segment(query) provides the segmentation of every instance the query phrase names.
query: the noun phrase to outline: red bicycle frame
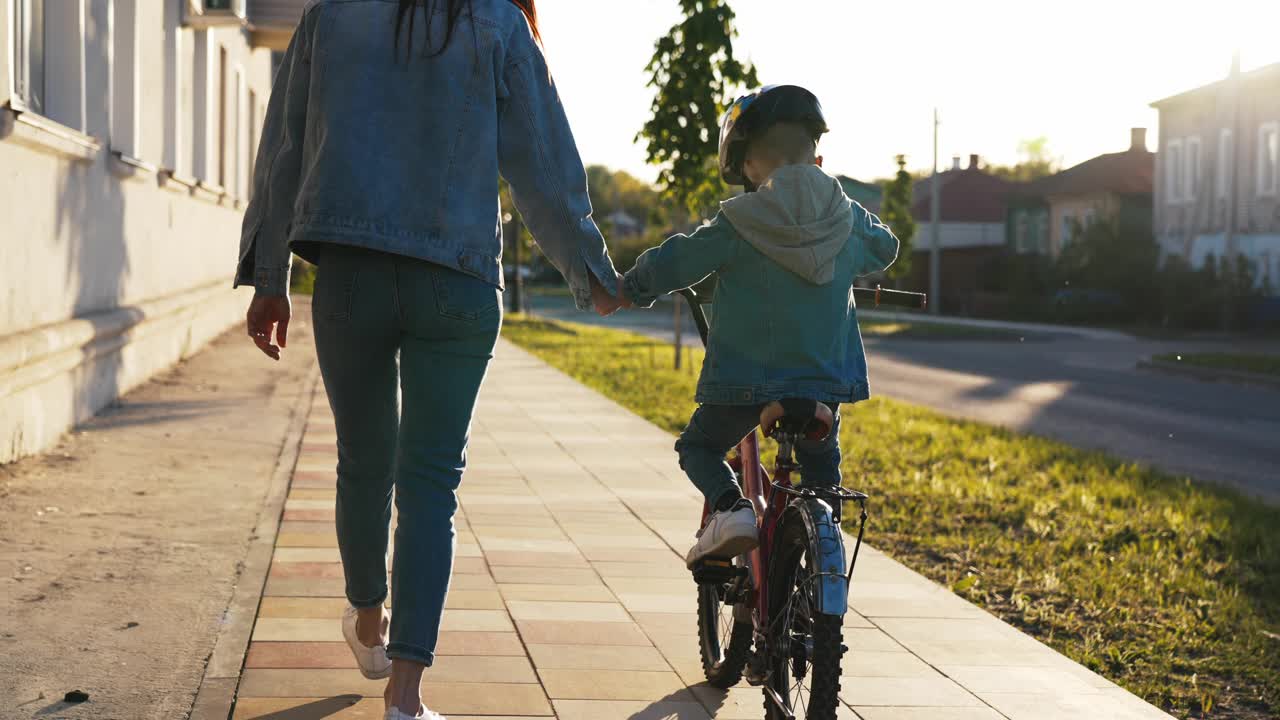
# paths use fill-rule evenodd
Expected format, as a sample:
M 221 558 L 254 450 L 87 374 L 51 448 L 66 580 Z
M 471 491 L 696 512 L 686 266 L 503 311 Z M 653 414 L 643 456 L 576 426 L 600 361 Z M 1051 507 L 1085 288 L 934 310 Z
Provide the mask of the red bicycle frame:
M 791 489 L 790 468 L 777 467 L 771 479 L 760 459 L 758 431 L 754 430 L 737 446 L 738 454 L 730 460 L 730 466 L 742 479 L 744 496 L 753 504 L 758 521 L 759 545 L 749 553 L 750 574 L 749 605 L 762 621 L 769 617 L 768 599 L 764 574 L 769 566 L 770 556 L 775 534 L 787 504 L 787 494 L 778 490 L 773 483 Z M 711 511 L 710 506 L 704 503 L 702 525 L 705 525 Z

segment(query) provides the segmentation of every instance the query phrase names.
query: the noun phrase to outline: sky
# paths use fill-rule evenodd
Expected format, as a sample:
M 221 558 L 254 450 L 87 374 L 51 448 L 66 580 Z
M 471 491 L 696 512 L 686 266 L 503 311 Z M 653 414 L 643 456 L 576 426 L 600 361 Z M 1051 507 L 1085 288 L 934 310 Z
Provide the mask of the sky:
M 1234 49 L 1240 51 L 1244 70 L 1280 61 L 1280 0 L 1074 0 L 1070 2 L 1035 0 L 729 0 L 739 19 L 735 53 L 756 63 L 762 83 L 804 84 L 823 102 L 831 130 L 820 146 L 828 170 L 870 180 L 892 174 L 895 154 L 906 153 L 910 170 L 931 168 L 933 108 L 939 109 L 939 167 L 950 168 L 953 156 L 981 155 L 985 163 L 1014 164 L 1021 141 L 1046 136 L 1050 154 L 1067 167 L 1100 154 L 1128 148 L 1131 127 L 1149 127 L 1148 146 L 1156 149 L 1157 115 L 1149 103 L 1226 76 Z M 656 39 L 680 19 L 677 0 L 539 0 L 538 9 L 548 58 L 585 162 L 623 169 L 649 181 L 657 177 L 635 135 L 648 117 L 652 94 L 644 71 Z

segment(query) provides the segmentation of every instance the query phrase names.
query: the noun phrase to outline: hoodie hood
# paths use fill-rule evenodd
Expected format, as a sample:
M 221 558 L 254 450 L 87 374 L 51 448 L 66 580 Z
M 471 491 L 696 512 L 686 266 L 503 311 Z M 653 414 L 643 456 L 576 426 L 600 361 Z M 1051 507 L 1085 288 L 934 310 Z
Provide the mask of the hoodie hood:
M 854 223 L 852 202 L 845 194 L 838 180 L 815 165 L 788 165 L 778 169 L 756 192 L 746 194 L 721 203 L 722 212 L 741 236 L 755 248 L 791 272 L 817 285 L 827 284 L 833 280 L 836 259 L 850 238 Z

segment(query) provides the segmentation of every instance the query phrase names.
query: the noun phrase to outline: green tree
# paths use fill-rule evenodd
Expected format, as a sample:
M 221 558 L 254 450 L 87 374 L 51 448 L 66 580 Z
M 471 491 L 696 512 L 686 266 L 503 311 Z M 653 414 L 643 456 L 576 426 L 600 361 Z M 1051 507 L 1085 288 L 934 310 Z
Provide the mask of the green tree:
M 897 237 L 900 243 L 898 258 L 886 273 L 890 279 L 897 280 L 910 274 L 912 268 L 913 242 L 917 227 L 911 212 L 913 185 L 913 176 L 905 169 L 906 157 L 902 154 L 895 156 L 899 169 L 893 179 L 886 184 L 881 205 L 881 219 L 887 224 Z
M 758 85 L 756 70 L 751 64 L 738 61 L 734 55 L 733 40 L 737 35 L 734 25 L 735 14 L 725 0 L 679 0 L 684 18 L 655 43 L 655 52 L 646 69 L 652 76 L 647 85 L 655 89 L 651 118 L 636 137 L 647 143 L 647 161 L 660 167 L 658 183 L 668 196 L 683 203 L 694 218 L 705 217 L 716 202 L 729 194 L 718 173 L 718 134 L 721 115 L 739 88 Z
M 983 168 L 989 173 L 1008 180 L 1018 182 L 1027 182 L 1055 174 L 1059 168 L 1050 155 L 1047 137 L 1043 136 L 1021 141 L 1018 146 L 1019 162 L 1012 166 L 991 165 Z

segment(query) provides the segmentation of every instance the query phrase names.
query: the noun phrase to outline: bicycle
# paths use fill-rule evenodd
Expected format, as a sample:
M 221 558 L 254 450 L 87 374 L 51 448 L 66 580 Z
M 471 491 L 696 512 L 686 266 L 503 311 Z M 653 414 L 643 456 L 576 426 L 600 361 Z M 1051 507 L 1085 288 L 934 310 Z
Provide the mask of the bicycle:
M 698 589 L 698 632 L 704 675 L 710 685 L 727 690 L 745 677 L 749 684 L 762 687 L 766 720 L 797 720 L 797 710 L 803 720 L 836 720 L 842 655 L 847 651 L 842 635 L 843 617 L 848 607 L 848 591 L 867 523 L 867 494 L 837 486 L 808 488 L 791 483 L 791 474 L 799 468 L 792 457 L 796 443 L 805 436 L 822 439 L 831 431 L 835 416 L 823 403 L 807 402 L 802 412 L 789 412 L 777 401 L 763 409 L 761 423 L 765 436 L 777 441 L 778 450 L 772 477 L 761 463 L 758 435 L 754 430 L 742 441 L 730 463 L 757 514 L 760 543 L 751 553 L 731 559 L 705 559 L 692 569 Z M 875 289 L 854 288 L 855 295 L 884 304 L 923 308 L 928 300 L 923 294 Z M 847 567 L 840 522 L 844 502 L 857 502 L 860 508 L 856 542 Z M 682 291 L 705 346 L 710 329 L 697 295 L 691 289 Z M 704 504 L 703 525 L 712 509 Z

